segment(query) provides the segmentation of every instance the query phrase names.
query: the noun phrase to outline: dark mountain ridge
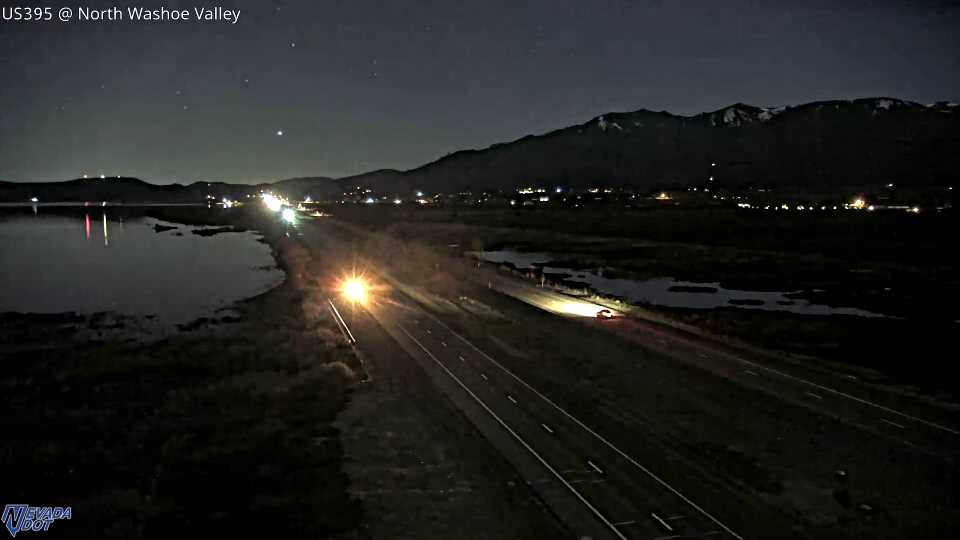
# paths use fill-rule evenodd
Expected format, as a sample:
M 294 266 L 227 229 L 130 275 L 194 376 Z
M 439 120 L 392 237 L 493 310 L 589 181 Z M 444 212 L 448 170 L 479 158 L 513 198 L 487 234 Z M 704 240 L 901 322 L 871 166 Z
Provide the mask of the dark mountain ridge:
M 88 179 L 49 183 L 0 183 L 0 201 L 25 201 L 34 196 L 44 201 L 102 200 L 151 202 L 202 201 L 208 195 L 240 198 L 266 187 L 297 197 L 331 198 L 361 186 L 379 194 L 409 196 L 418 189 L 430 193 L 515 189 L 523 185 L 572 187 L 621 186 L 640 190 L 694 185 L 779 187 L 824 192 L 844 192 L 853 187 L 894 183 L 903 186 L 935 186 L 953 183 L 960 163 L 960 111 L 956 103 L 940 102 L 929 105 L 885 97 L 821 101 L 789 107 L 760 107 L 739 103 L 715 111 L 686 116 L 643 109 L 630 112 L 614 112 L 595 117 L 588 122 L 479 149 L 460 150 L 408 171 L 385 169 L 333 180 L 325 177 L 294 178 L 257 186 L 200 182 L 187 185 L 155 185 L 129 178 Z

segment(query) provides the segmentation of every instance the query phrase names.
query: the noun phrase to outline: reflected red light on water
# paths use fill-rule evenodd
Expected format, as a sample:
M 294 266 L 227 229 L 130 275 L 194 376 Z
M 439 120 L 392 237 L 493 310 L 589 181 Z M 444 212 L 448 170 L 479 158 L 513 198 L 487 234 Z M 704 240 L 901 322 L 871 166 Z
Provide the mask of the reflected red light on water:
M 91 233 L 91 222 L 89 214 L 86 214 L 85 219 L 85 224 L 86 238 L 89 242 L 90 239 Z

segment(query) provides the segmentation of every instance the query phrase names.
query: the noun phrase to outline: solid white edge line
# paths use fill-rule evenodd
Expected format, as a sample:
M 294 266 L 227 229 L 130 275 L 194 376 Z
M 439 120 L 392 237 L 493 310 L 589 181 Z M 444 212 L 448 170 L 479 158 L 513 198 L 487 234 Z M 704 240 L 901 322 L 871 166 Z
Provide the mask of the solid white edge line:
M 817 388 L 824 391 L 864 404 L 916 422 L 960 436 L 960 431 L 893 409 L 865 399 L 854 396 L 845 392 L 821 385 L 812 381 L 797 377 L 773 368 L 768 367 L 739 357 L 733 356 L 732 358 L 737 361 L 781 376 L 788 379 Z M 427 316 L 432 316 L 428 312 Z
M 398 325 L 401 331 L 415 343 L 437 364 L 469 395 L 529 452 L 532 455 L 573 493 L 593 514 L 619 538 L 623 540 L 629 540 L 614 525 L 575 488 L 552 466 L 538 453 L 517 433 L 473 392 L 450 370 L 402 326 Z
M 334 312 L 338 320 L 340 325 L 341 323 L 346 332 L 351 343 L 357 343 L 356 339 L 350 330 L 345 321 L 333 302 L 332 299 L 328 298 L 328 302 Z
M 678 490 L 614 445 L 605 438 L 534 388 L 458 333 L 454 331 L 437 318 L 427 311 L 423 310 L 426 315 L 450 332 L 523 386 L 546 402 L 576 424 L 602 442 L 662 486 L 737 539 L 744 540 L 742 537 L 705 510 L 684 495 Z

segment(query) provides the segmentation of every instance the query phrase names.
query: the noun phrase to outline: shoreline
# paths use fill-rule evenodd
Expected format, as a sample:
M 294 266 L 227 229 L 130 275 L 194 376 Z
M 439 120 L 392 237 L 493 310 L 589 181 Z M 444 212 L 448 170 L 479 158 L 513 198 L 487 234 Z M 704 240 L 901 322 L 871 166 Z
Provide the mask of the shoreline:
M 147 531 L 156 536 L 175 535 L 186 515 L 194 532 L 212 535 L 282 535 L 292 538 L 327 536 L 355 530 L 362 509 L 348 494 L 339 434 L 334 424 L 355 384 L 355 359 L 321 332 L 335 337 L 333 324 L 301 316 L 306 293 L 290 276 L 292 269 L 275 231 L 260 231 L 285 279 L 275 287 L 230 305 L 238 314 L 229 324 L 205 324 L 146 344 L 108 338 L 94 342 L 58 325 L 83 324 L 79 315 L 0 315 L 19 324 L 3 324 L 0 343 L 8 367 L 0 380 L 11 406 L 0 427 L 12 435 L 0 443 L 0 464 L 9 470 L 6 495 L 20 500 L 61 501 L 72 504 L 77 516 L 68 534 L 80 537 L 125 538 Z M 241 215 L 228 221 L 248 222 L 251 216 Z M 251 512 L 268 519 L 249 522 Z

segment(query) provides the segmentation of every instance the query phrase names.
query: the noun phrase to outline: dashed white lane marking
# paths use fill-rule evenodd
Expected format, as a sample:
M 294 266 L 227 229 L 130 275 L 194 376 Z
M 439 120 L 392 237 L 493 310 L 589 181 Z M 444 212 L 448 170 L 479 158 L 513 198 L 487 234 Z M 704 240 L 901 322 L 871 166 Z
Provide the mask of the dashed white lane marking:
M 462 362 L 465 362 L 465 360 L 463 356 L 462 355 L 458 355 L 458 359 Z
M 661 486 L 680 498 L 685 503 L 738 540 L 745 540 L 741 536 L 664 480 L 591 428 L 511 371 L 457 332 L 453 331 L 450 327 L 428 312 L 424 312 L 426 316 L 448 331 L 498 368 L 566 417 L 628 461 Z M 603 520 L 606 525 L 610 522 L 603 518 Z
M 486 382 L 488 379 L 488 378 L 485 374 L 481 373 L 480 375 Z
M 880 420 L 895 427 L 900 429 L 904 429 L 905 426 L 882 418 Z
M 628 540 L 606 517 L 603 513 L 592 504 L 577 490 L 525 440 L 514 430 L 481 399 L 472 391 L 451 371 L 402 326 L 398 325 L 399 329 L 433 360 L 436 364 L 452 378 L 457 384 L 464 391 L 489 414 L 519 443 L 532 455 L 555 477 L 568 488 L 573 495 L 620 540 Z
M 603 470 L 601 469 L 595 464 L 592 461 L 588 460 L 587 462 L 588 466 L 592 468 L 595 471 L 600 474 L 603 474 Z
M 706 354 L 700 353 L 699 356 L 700 358 L 705 359 L 709 359 L 710 357 L 710 356 Z
M 545 431 L 546 431 L 551 434 L 555 434 L 554 430 L 552 429 L 547 425 L 543 423 L 541 423 L 541 425 Z
M 428 334 L 432 334 L 432 331 L 429 329 L 425 329 Z
M 753 376 L 759 376 L 757 373 L 751 370 L 745 370 L 745 374 L 746 373 Z
M 669 532 L 673 532 L 674 530 L 666 521 L 653 512 L 651 511 L 650 516 L 666 529 Z
M 635 524 L 638 522 L 635 520 L 628 520 L 630 521 L 625 521 L 617 522 L 612 525 L 616 526 L 621 526 Z
M 816 399 L 820 400 L 824 399 L 820 396 L 814 393 L 808 391 L 804 393 Z
M 441 341 L 441 345 L 444 347 L 447 347 L 447 343 L 445 341 Z
M 509 400 L 515 405 L 518 403 L 516 399 L 512 396 L 508 394 L 507 397 L 508 401 Z

